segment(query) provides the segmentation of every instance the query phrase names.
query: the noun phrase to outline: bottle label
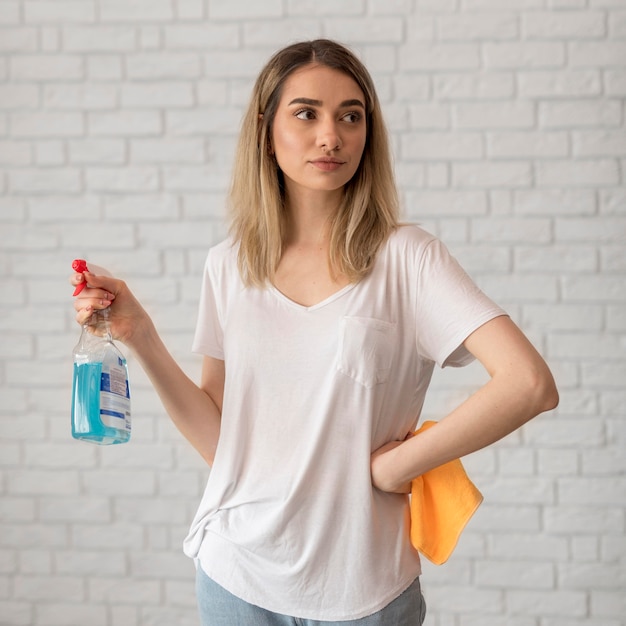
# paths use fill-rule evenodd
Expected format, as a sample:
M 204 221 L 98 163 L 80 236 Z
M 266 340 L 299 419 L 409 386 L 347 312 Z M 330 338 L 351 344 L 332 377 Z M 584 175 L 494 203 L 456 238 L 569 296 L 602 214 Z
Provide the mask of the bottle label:
M 130 408 L 130 397 L 126 363 L 117 356 L 115 359 L 106 359 L 102 366 L 100 386 L 100 416 L 102 423 L 106 426 L 127 431 L 131 431 Z

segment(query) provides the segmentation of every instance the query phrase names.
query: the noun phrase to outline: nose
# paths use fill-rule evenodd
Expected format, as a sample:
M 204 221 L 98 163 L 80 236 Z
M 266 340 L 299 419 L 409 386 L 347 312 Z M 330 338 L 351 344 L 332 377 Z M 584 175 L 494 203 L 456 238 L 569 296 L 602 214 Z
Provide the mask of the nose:
M 317 141 L 319 147 L 329 151 L 338 150 L 342 144 L 340 134 L 335 120 L 329 119 L 328 120 L 322 121 L 320 123 Z

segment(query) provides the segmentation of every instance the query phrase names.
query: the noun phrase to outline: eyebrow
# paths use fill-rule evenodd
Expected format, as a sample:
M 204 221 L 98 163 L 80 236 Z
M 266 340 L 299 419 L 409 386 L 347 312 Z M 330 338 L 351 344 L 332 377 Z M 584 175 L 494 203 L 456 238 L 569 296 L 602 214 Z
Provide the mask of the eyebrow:
M 306 104 L 311 106 L 315 106 L 319 107 L 323 105 L 323 101 L 319 100 L 302 97 L 300 97 L 292 100 L 288 105 L 299 104 Z M 358 99 L 349 99 L 341 102 L 339 107 L 359 106 L 365 110 L 364 104 Z

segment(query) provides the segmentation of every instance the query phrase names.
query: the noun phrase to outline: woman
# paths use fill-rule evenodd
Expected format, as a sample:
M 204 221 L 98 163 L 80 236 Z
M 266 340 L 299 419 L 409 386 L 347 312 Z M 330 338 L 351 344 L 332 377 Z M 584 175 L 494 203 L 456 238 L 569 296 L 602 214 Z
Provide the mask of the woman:
M 184 549 L 196 561 L 198 597 L 203 626 L 234 624 L 344 624 L 404 626 L 422 624 L 425 609 L 419 586 L 420 561 L 408 538 L 408 492 L 411 479 L 439 465 L 493 443 L 557 403 L 557 392 L 547 365 L 508 316 L 476 287 L 439 241 L 415 226 L 400 226 L 387 137 L 373 83 L 366 69 L 346 48 L 327 39 L 293 44 L 275 54 L 259 75 L 242 128 L 230 197 L 232 216 L 231 237 L 209 251 L 203 280 L 199 318 L 193 348 L 204 356 L 200 386 L 189 380 L 168 354 L 151 321 L 123 281 L 89 274 L 73 276 L 72 283 L 89 282 L 74 304 L 81 324 L 96 310 L 109 307 L 113 335 L 131 348 L 145 369 L 177 427 L 213 468 Z M 491 379 L 434 427 L 416 437 L 407 437 L 416 426 L 434 365 L 461 366 L 477 358 Z

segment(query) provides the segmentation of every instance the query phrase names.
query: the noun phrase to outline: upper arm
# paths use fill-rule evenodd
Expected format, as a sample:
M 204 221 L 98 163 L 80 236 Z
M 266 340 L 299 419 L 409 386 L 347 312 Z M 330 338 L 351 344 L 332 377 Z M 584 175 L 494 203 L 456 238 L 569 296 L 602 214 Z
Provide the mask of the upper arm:
M 544 411 L 557 405 L 558 395 L 552 375 L 545 361 L 532 344 L 512 320 L 507 315 L 494 318 L 477 329 L 465 340 L 464 345 L 483 365 L 491 377 L 505 380 L 514 389 L 537 393 L 541 404 L 545 405 Z
M 201 381 L 200 386 L 211 398 L 215 403 L 221 413 L 222 408 L 225 376 L 225 364 L 223 360 L 218 359 L 204 355 L 202 366 Z

